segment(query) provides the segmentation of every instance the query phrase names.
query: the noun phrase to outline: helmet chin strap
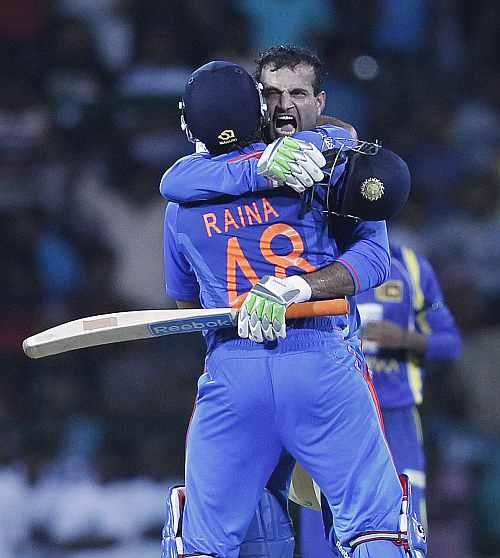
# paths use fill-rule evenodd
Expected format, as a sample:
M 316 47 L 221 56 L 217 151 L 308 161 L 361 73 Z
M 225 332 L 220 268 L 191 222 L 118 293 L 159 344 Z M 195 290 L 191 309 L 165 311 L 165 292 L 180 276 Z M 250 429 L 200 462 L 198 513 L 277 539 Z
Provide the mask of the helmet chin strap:
M 185 117 L 185 106 L 184 101 L 182 98 L 179 102 L 178 107 L 180 111 L 180 128 L 185 134 L 189 142 L 196 143 L 196 139 L 193 135 L 188 126 Z

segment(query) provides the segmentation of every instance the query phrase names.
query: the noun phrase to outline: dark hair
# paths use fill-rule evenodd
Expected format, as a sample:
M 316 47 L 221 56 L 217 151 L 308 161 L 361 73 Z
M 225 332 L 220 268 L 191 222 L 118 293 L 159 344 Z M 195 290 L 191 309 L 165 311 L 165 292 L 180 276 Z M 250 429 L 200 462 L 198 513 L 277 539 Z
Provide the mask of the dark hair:
M 260 53 L 258 58 L 255 60 L 256 68 L 254 75 L 257 81 L 260 81 L 263 68 L 271 64 L 273 72 L 283 67 L 293 69 L 300 64 L 311 66 L 314 71 L 314 79 L 312 83 L 315 95 L 318 95 L 322 89 L 323 82 L 326 76 L 326 72 L 323 64 L 319 57 L 313 52 L 305 48 L 285 44 L 271 47 Z

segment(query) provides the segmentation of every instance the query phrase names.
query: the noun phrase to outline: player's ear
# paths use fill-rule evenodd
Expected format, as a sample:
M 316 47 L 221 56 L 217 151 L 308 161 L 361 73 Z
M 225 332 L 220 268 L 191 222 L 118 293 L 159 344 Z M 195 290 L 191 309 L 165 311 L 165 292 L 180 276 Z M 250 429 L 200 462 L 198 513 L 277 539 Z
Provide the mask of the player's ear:
M 319 116 L 323 111 L 325 107 L 326 103 L 326 93 L 323 89 L 318 95 L 316 95 L 317 115 Z

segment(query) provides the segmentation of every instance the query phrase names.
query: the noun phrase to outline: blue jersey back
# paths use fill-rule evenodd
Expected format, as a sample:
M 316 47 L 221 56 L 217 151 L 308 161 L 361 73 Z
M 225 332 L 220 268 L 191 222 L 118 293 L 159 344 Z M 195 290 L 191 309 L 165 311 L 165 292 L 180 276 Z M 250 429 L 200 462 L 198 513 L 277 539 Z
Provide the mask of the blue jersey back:
M 281 277 L 315 271 L 335 261 L 340 252 L 336 240 L 328 235 L 328 225 L 319 202 L 313 202 L 313 207 L 304 212 L 304 203 L 300 196 L 291 190 L 277 189 L 245 194 L 244 196 L 223 198 L 209 202 L 180 205 L 172 203 L 167 208 L 165 232 L 165 267 L 168 296 L 182 300 L 199 298 L 205 308 L 230 306 L 239 295 L 245 293 L 265 274 Z M 344 329 L 348 323 L 348 317 L 327 318 L 331 323 L 332 329 Z M 300 320 L 300 327 L 314 327 L 314 320 Z M 351 320 L 354 328 L 354 311 Z M 257 149 L 255 157 L 261 153 Z M 235 155 L 227 154 L 228 159 Z

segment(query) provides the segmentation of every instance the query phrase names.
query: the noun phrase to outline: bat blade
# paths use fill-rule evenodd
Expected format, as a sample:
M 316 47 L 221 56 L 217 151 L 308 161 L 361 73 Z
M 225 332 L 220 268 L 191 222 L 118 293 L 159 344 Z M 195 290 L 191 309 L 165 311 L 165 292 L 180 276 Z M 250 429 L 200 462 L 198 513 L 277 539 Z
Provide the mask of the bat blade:
M 123 312 L 100 315 L 75 320 L 54 327 L 25 339 L 23 343 L 23 350 L 28 357 L 36 359 L 74 350 L 107 344 L 175 334 L 222 328 L 234 326 L 238 311 L 231 308 L 212 309 L 151 310 Z
M 123 312 L 99 315 L 75 320 L 57 326 L 32 336 L 23 341 L 23 350 L 27 356 L 34 359 L 58 354 L 74 350 L 115 343 L 168 335 L 232 327 L 236 324 L 238 309 L 244 298 L 240 298 L 233 308 L 161 310 L 148 310 Z M 348 302 L 344 299 L 324 300 L 294 304 L 287 309 L 286 317 L 292 319 L 316 316 L 341 315 L 349 312 Z

